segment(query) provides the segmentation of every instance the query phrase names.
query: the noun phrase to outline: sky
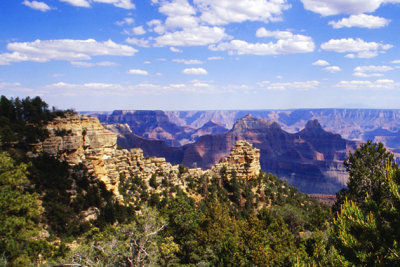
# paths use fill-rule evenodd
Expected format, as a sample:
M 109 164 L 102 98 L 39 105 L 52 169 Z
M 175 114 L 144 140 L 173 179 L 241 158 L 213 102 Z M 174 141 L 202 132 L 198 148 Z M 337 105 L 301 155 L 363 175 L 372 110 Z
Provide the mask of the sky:
M 26 0 L 0 0 L 0 94 L 10 98 L 39 96 L 51 106 L 62 109 L 71 108 L 80 111 L 108 111 L 118 109 L 205 110 L 252 109 L 339 108 L 377 108 L 400 109 L 400 0 Z

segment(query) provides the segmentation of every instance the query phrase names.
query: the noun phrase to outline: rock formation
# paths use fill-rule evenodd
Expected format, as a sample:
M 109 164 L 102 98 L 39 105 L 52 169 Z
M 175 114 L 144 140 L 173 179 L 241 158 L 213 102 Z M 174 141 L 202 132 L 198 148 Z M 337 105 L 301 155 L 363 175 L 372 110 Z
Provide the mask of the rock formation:
M 163 178 L 168 177 L 169 183 L 186 191 L 185 179 L 180 172 L 179 166 L 166 162 L 165 158 L 153 157 L 144 157 L 142 149 L 138 148 L 127 149 L 117 149 L 117 135 L 102 126 L 97 118 L 84 115 L 72 115 L 65 118 L 56 118 L 45 126 L 50 135 L 44 141 L 33 145 L 30 155 L 34 157 L 36 153 L 44 152 L 65 161 L 72 166 L 82 163 L 88 170 L 92 174 L 106 185 L 107 190 L 112 191 L 116 198 L 122 202 L 123 198 L 119 191 L 121 178 L 128 179 L 138 178 L 148 185 L 151 178 L 155 177 L 157 183 L 161 183 Z M 187 177 L 198 178 L 203 175 L 211 176 L 220 173 L 222 168 L 226 169 L 229 174 L 235 171 L 239 179 L 250 179 L 260 173 L 259 150 L 244 141 L 238 141 L 235 146 L 230 156 L 214 166 L 209 170 L 202 170 L 198 168 L 186 169 L 184 175 Z M 129 127 L 121 125 L 114 125 L 111 129 L 129 132 Z M 87 216 L 97 213 L 90 209 Z
M 236 143 L 232 151 L 228 157 L 223 159 L 218 163 L 213 166 L 208 172 L 211 176 L 219 174 L 221 170 L 225 170 L 228 175 L 228 180 L 230 179 L 233 173 L 235 173 L 237 178 L 241 180 L 250 180 L 256 177 L 260 174 L 261 170 L 260 161 L 260 150 L 253 147 L 249 142 L 242 140 L 236 141 Z
M 247 115 L 238 120 L 230 131 L 223 134 L 203 135 L 194 143 L 170 150 L 163 148 L 162 143 L 153 144 L 148 141 L 135 142 L 135 146 L 143 148 L 145 155 L 155 155 L 164 157 L 169 161 L 191 167 L 199 167 L 203 169 L 211 168 L 216 163 L 228 156 L 238 140 L 246 140 L 260 150 L 260 163 L 263 171 L 275 174 L 279 177 L 287 179 L 290 184 L 296 186 L 304 193 L 327 193 L 334 194 L 344 186 L 348 178 L 343 161 L 348 152 L 356 148 L 358 143 L 343 139 L 340 135 L 326 132 L 316 120 L 309 121 L 304 129 L 296 133 L 290 133 L 283 130 L 278 123 L 255 118 L 251 115 Z

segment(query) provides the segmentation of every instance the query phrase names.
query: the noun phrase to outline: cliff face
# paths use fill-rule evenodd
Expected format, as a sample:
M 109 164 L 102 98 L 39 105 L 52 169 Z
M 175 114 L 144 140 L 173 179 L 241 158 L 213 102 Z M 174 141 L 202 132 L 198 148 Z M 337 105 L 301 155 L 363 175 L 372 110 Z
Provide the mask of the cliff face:
M 177 146 L 181 145 L 181 141 L 189 138 L 190 134 L 187 134 L 193 130 L 191 127 L 179 126 L 169 121 L 169 120 L 163 111 L 153 111 L 139 110 L 137 111 L 117 110 L 110 114 L 99 114 L 97 116 L 101 122 L 109 124 L 127 124 L 133 133 L 146 139 L 159 140 L 164 140 L 168 146 Z
M 273 120 L 279 123 L 284 130 L 293 133 L 297 132 L 304 128 L 308 121 L 317 119 L 321 124 L 324 130 L 334 133 L 340 134 L 343 138 L 358 141 L 366 141 L 370 139 L 377 142 L 381 141 L 389 148 L 395 151 L 400 151 L 400 138 L 398 138 L 400 130 L 400 110 L 370 109 L 301 109 L 299 110 L 259 110 L 237 111 L 233 110 L 227 111 L 171 111 L 165 112 L 171 121 L 181 126 L 187 126 L 198 127 L 210 120 L 220 123 L 227 128 L 231 128 L 237 120 L 250 113 L 255 117 L 266 121 Z
M 347 181 L 348 176 L 344 166 L 343 161 L 348 152 L 356 148 L 357 143 L 343 139 L 339 135 L 324 131 L 318 121 L 314 120 L 308 122 L 303 130 L 297 133 L 289 133 L 285 131 L 275 122 L 270 122 L 247 115 L 237 121 L 229 132 L 223 134 L 207 135 L 202 136 L 194 143 L 178 148 L 172 153 L 161 154 L 162 150 L 157 150 L 147 142 L 143 141 L 143 150 L 149 155 L 156 152 L 158 156 L 164 156 L 170 161 L 191 167 L 210 168 L 222 159 L 228 156 L 238 140 L 246 140 L 260 150 L 260 164 L 263 171 L 275 174 L 279 177 L 287 179 L 289 183 L 299 188 L 304 193 L 325 193 L 334 194 L 344 186 Z
M 40 143 L 33 145 L 32 156 L 41 151 L 65 161 L 72 166 L 82 163 L 88 170 L 92 174 L 106 185 L 107 190 L 112 191 L 116 198 L 122 202 L 123 198 L 119 192 L 119 186 L 122 178 L 127 179 L 140 178 L 152 190 L 148 183 L 152 177 L 156 178 L 157 183 L 161 183 L 164 178 L 168 176 L 168 182 L 186 191 L 185 179 L 180 172 L 179 166 L 166 162 L 165 158 L 149 157 L 144 157 L 142 148 L 133 148 L 129 150 L 117 150 L 117 135 L 103 127 L 97 118 L 83 115 L 74 115 L 64 118 L 57 118 L 45 126 L 49 132 L 49 137 Z M 238 142 L 229 157 L 209 170 L 203 170 L 199 168 L 187 169 L 184 175 L 189 177 L 198 178 L 203 175 L 210 176 L 221 173 L 221 168 L 225 168 L 228 174 L 235 170 L 239 179 L 251 179 L 254 175 L 258 175 L 260 171 L 259 156 L 259 151 L 246 142 Z M 113 130 L 129 132 L 129 128 L 121 124 L 108 127 Z
M 223 159 L 218 163 L 216 164 L 207 172 L 211 174 L 211 177 L 214 174 L 220 174 L 221 170 L 225 170 L 229 181 L 233 173 L 235 173 L 238 179 L 246 180 L 250 180 L 256 177 L 260 174 L 261 170 L 260 161 L 260 150 L 254 147 L 249 143 L 243 140 L 238 140 L 234 146 L 229 156 Z
M 178 125 L 170 120 L 164 111 L 143 111 L 117 110 L 110 114 L 96 114 L 96 115 L 102 123 L 111 124 L 124 124 L 129 126 L 131 133 L 139 137 L 145 138 L 149 140 L 159 140 L 164 141 L 167 146 L 174 147 L 183 145 L 194 142 L 201 136 L 207 134 L 218 134 L 228 131 L 225 127 L 218 123 L 211 121 L 206 122 L 198 127 Z

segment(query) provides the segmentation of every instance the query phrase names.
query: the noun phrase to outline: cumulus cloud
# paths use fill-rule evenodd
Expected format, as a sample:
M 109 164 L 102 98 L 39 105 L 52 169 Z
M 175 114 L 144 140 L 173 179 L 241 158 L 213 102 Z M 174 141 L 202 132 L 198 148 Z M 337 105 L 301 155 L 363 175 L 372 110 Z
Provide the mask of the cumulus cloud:
M 168 17 L 165 22 L 165 27 L 169 29 L 182 28 L 193 28 L 198 26 L 198 19 L 194 16 L 196 12 L 195 8 L 189 4 L 187 0 L 175 0 L 171 1 L 163 1 L 160 3 L 159 12 L 164 14 Z
M 162 1 L 158 11 L 168 16 L 182 16 L 193 15 L 197 12 L 196 11 L 193 6 L 190 5 L 187 0 L 174 0 L 170 1 Z
M 124 18 L 123 20 L 115 22 L 117 23 L 115 24 L 119 26 L 130 25 L 134 23 L 134 19 L 129 17 Z
M 203 63 L 203 61 L 194 59 L 173 59 L 172 61 L 176 63 L 182 63 L 188 65 L 204 64 Z
M 51 9 L 46 3 L 37 1 L 32 1 L 24 0 L 23 3 L 24 5 L 36 10 L 38 10 L 44 12 L 51 10 Z
M 329 66 L 322 69 L 327 72 L 332 73 L 340 72 L 341 70 L 341 68 L 337 66 Z
M 374 42 L 366 42 L 359 38 L 355 39 L 351 38 L 345 38 L 341 39 L 332 39 L 325 43 L 321 44 L 321 49 L 327 51 L 331 51 L 341 53 L 350 53 L 345 57 L 352 58 L 356 57 L 361 58 L 371 58 L 376 56 L 380 53 L 382 53 L 389 49 L 393 47 L 393 46 L 389 44 L 385 44 Z
M 397 83 L 390 79 L 378 79 L 380 80 L 373 81 L 359 80 L 345 81 L 341 81 L 335 86 L 337 87 L 349 90 L 388 90 L 399 89 L 400 87 L 400 83 L 397 82 Z
M 178 31 L 172 32 L 168 32 L 163 35 L 154 38 L 155 42 L 155 46 L 202 46 L 216 43 L 228 37 L 223 28 L 217 27 L 200 26 L 194 29 L 188 28 Z
M 147 76 L 149 73 L 147 71 L 139 69 L 130 69 L 128 72 L 128 74 L 139 75 Z
M 400 64 L 400 60 L 394 60 L 389 63 L 396 64 Z
M 383 27 L 387 26 L 390 22 L 390 21 L 391 20 L 380 17 L 371 15 L 362 14 L 358 14 L 360 15 L 352 15 L 348 18 L 343 18 L 342 20 L 335 22 L 336 21 L 331 21 L 330 20 L 329 25 L 333 25 L 331 26 L 336 29 L 347 27 L 347 28 L 356 27 L 374 29 Z
M 6 48 L 13 52 L 0 54 L 0 65 L 7 65 L 13 62 L 31 61 L 38 62 L 47 62 L 51 60 L 64 60 L 71 61 L 90 60 L 94 56 L 132 56 L 138 51 L 130 46 L 118 44 L 110 40 L 102 42 L 98 42 L 92 39 L 82 40 L 61 39 L 57 40 L 37 40 L 33 42 L 19 42 L 9 43 Z
M 127 38 L 125 41 L 130 44 L 135 45 L 141 47 L 149 47 L 150 45 L 150 41 L 146 39 L 142 38 L 138 39 L 139 38 Z
M 359 77 L 378 77 L 383 76 L 382 72 L 387 72 L 393 70 L 394 70 L 394 68 L 390 66 L 384 66 L 386 65 L 379 66 L 373 65 L 369 65 L 367 66 L 359 66 L 355 68 L 354 67 L 354 71 L 353 75 Z
M 294 34 L 288 31 L 269 31 L 264 28 L 257 29 L 256 36 L 259 37 L 271 37 L 279 40 L 275 42 L 261 43 L 249 43 L 245 41 L 241 40 L 233 40 L 229 42 L 224 42 L 217 45 L 213 45 L 209 46 L 209 49 L 215 51 L 229 51 L 230 54 L 235 54 L 242 55 L 246 54 L 253 55 L 277 55 L 281 54 L 302 53 L 310 52 L 314 51 L 315 46 L 313 41 L 311 37 L 303 35 L 298 34 Z
M 312 81 L 300 81 L 290 82 L 272 83 L 268 81 L 263 81 L 258 83 L 258 85 L 262 88 L 269 90 L 274 90 L 283 91 L 288 90 L 307 91 L 313 89 L 317 89 L 320 84 L 320 82 L 315 80 L 310 80 Z
M 324 60 L 319 59 L 319 60 L 316 61 L 312 63 L 312 65 L 317 66 L 326 66 L 330 65 L 330 63 Z
M 88 0 L 60 0 L 61 2 L 65 2 L 71 5 L 81 7 L 90 7 L 90 4 Z
M 146 33 L 146 32 L 143 27 L 144 26 L 136 26 L 138 27 L 134 27 L 133 30 L 132 30 L 135 35 L 142 35 Z
M 184 52 L 180 49 L 173 47 L 168 48 L 171 49 L 169 50 L 175 53 L 180 53 Z
M 212 25 L 223 25 L 235 22 L 238 23 L 246 21 L 262 21 L 264 22 L 281 20 L 281 12 L 291 7 L 286 0 L 276 0 L 272 1 L 264 0 L 244 0 L 240 1 L 224 0 L 194 0 L 193 2 L 201 13 L 200 19 L 205 22 Z
M 91 7 L 91 3 L 96 3 L 94 2 L 101 3 L 112 4 L 116 7 L 122 8 L 125 9 L 134 9 L 135 7 L 135 5 L 130 1 L 132 0 L 60 0 L 61 2 L 65 2 L 71 5 L 81 7 Z
M 205 69 L 201 68 L 187 68 L 183 70 L 182 73 L 188 75 L 207 75 L 208 73 Z
M 155 32 L 159 34 L 163 34 L 165 31 L 166 30 L 165 27 L 160 20 L 154 19 L 152 20 L 147 22 L 147 24 L 150 28 L 150 32 L 151 31 Z
M 322 15 L 325 16 L 341 14 L 359 14 L 367 12 L 373 12 L 380 7 L 383 3 L 398 3 L 398 0 L 350 0 L 352 1 L 346 0 L 301 0 L 306 10 L 309 10 Z

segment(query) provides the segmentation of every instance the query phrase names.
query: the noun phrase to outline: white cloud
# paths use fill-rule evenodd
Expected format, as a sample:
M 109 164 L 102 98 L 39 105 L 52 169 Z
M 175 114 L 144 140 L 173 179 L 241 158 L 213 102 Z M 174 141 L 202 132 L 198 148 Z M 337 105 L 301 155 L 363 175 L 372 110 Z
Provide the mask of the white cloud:
M 174 16 L 172 17 L 168 17 L 165 22 L 165 24 L 166 28 L 170 29 L 183 28 L 194 28 L 198 26 L 198 22 L 196 17 L 192 16 Z
M 224 58 L 220 56 L 211 56 L 213 57 L 209 57 L 206 59 L 211 60 L 220 60 Z
M 103 42 L 98 42 L 92 39 L 84 40 L 61 39 L 57 40 L 37 40 L 33 42 L 21 42 L 9 43 L 6 48 L 13 52 L 0 54 L 0 65 L 7 65 L 13 62 L 31 61 L 38 62 L 46 62 L 52 60 L 64 60 L 71 61 L 90 60 L 92 56 L 132 56 L 138 51 L 130 46 L 117 44 L 111 40 Z
M 149 73 L 147 71 L 139 69 L 130 69 L 128 72 L 128 74 L 139 75 L 147 76 Z
M 367 12 L 372 12 L 379 8 L 381 4 L 388 3 L 398 3 L 398 0 L 350 0 L 352 1 L 346 0 L 301 0 L 303 3 L 305 9 L 309 10 L 322 15 L 325 16 L 341 14 L 359 14 Z
M 168 48 L 171 49 L 169 50 L 175 53 L 180 53 L 184 52 L 180 49 L 173 47 Z
M 44 12 L 51 10 L 51 9 L 46 3 L 37 1 L 32 1 L 24 0 L 23 3 L 24 5 L 36 10 L 38 10 Z
M 71 5 L 81 7 L 90 7 L 90 5 L 89 1 L 85 0 L 60 0 L 61 2 L 65 2 Z
M 400 64 L 400 60 L 394 60 L 389 63 L 396 64 Z
M 165 31 L 166 30 L 165 27 L 160 20 L 154 19 L 155 20 L 148 21 L 147 24 L 151 29 L 151 31 L 153 31 L 159 34 L 163 34 Z
M 174 93 L 185 93 L 208 94 L 212 94 L 224 92 L 233 92 L 237 88 L 241 90 L 243 86 L 230 85 L 222 86 L 217 86 L 211 83 L 195 80 L 189 82 L 163 85 L 148 83 L 131 84 L 105 83 L 101 83 L 95 82 L 79 84 L 67 83 L 62 81 L 54 84 L 50 84 L 44 87 L 44 95 L 79 96 L 96 96 L 100 95 L 105 96 L 120 96 L 149 95 L 153 95 L 155 94 L 160 95 Z M 0 87 L 1 89 L 1 82 Z
M 269 90 L 274 90 L 283 91 L 288 90 L 307 91 L 313 89 L 317 89 L 320 84 L 320 82 L 315 80 L 310 80 L 312 81 L 300 81 L 290 82 L 272 83 L 268 81 L 263 81 L 258 83 L 258 85 L 262 88 Z
M 388 90 L 399 89 L 400 87 L 400 83 L 397 82 L 397 83 L 392 80 L 388 79 L 378 79 L 380 80 L 373 81 L 359 80 L 345 81 L 341 81 L 335 86 L 337 87 L 349 90 Z
M 385 72 L 393 70 L 394 68 L 390 66 L 384 66 L 386 65 L 378 66 L 374 65 L 371 65 L 367 66 L 359 66 L 354 69 L 355 72 Z
M 374 29 L 383 27 L 387 26 L 390 22 L 390 21 L 391 20 L 380 17 L 371 15 L 362 14 L 358 14 L 360 15 L 352 15 L 348 18 L 343 18 L 342 20 L 335 22 L 336 21 L 331 21 L 330 20 L 329 25 L 333 25 L 331 26 L 336 29 L 347 27 L 347 28 L 356 27 Z
M 18 82 L 4 82 L 0 81 L 0 88 L 15 87 L 19 87 L 22 85 Z
M 346 38 L 348 39 L 342 38 L 344 39 L 332 39 L 320 45 L 322 50 L 337 52 L 340 53 L 351 53 L 345 56 L 352 59 L 356 57 L 361 58 L 371 58 L 376 56 L 380 53 L 382 53 L 387 50 L 393 47 L 392 45 L 373 42 L 366 42 L 359 38 L 355 39 L 351 38 Z
M 379 66 L 374 65 L 370 65 L 368 66 L 359 66 L 355 68 L 354 67 L 354 71 L 353 76 L 362 77 L 379 77 L 383 76 L 382 72 L 387 72 L 393 70 L 394 70 L 394 68 L 390 66 L 383 66 L 385 65 Z
M 136 35 L 142 35 L 146 33 L 146 32 L 143 27 L 144 26 L 138 26 L 133 28 L 133 33 Z
M 174 0 L 170 1 L 162 1 L 158 11 L 170 17 L 179 16 L 185 16 L 192 15 L 196 14 L 196 10 L 189 4 L 187 0 Z
M 129 17 L 128 17 L 126 18 L 125 18 L 121 21 L 117 21 L 116 24 L 117 25 L 119 26 L 130 25 L 134 23 L 134 19 Z
M 202 64 L 204 63 L 200 60 L 192 59 L 174 59 L 171 61 L 178 63 L 182 63 L 188 65 Z
M 214 27 L 201 26 L 191 29 L 187 28 L 180 31 L 170 32 L 164 34 L 155 38 L 155 46 L 202 46 L 211 44 L 216 43 L 228 37 L 224 29 L 219 27 Z
M 330 65 L 330 63 L 324 60 L 319 59 L 319 60 L 316 61 L 312 63 L 312 65 L 317 66 L 326 66 Z
M 201 68 L 187 68 L 183 70 L 182 73 L 188 75 L 207 75 L 208 73 L 205 69 Z
M 358 77 L 366 78 L 371 77 L 380 77 L 385 76 L 381 73 L 371 73 L 359 72 L 355 72 L 354 71 L 353 76 Z
M 281 20 L 282 11 L 291 7 L 286 0 L 275 0 L 271 1 L 265 0 L 244 0 L 240 1 L 230 0 L 194 0 L 193 2 L 201 13 L 200 17 L 202 21 L 212 25 L 223 25 L 235 22 L 238 23 L 246 21 L 262 21 L 264 22 Z
M 77 61 L 73 61 L 69 63 L 73 64 L 72 65 L 80 67 L 86 67 L 103 66 L 116 66 L 119 65 L 114 62 L 106 61 L 97 62 L 93 63 L 91 62 Z
M 127 38 L 125 41 L 130 44 L 135 45 L 141 47 L 149 47 L 150 45 L 150 41 L 143 38 L 140 39 L 136 38 Z
M 130 1 L 132 0 L 60 0 L 61 2 L 65 2 L 71 5 L 81 7 L 91 7 L 91 3 L 95 2 L 100 3 L 112 4 L 116 7 L 122 8 L 125 9 L 134 9 L 135 7 L 135 5 Z
M 233 40 L 229 42 L 221 43 L 217 45 L 211 45 L 208 49 L 215 51 L 229 51 L 230 54 L 235 54 L 242 55 L 246 54 L 253 55 L 277 55 L 281 54 L 302 53 L 310 52 L 314 51 L 315 46 L 313 41 L 311 37 L 303 35 L 295 34 L 288 31 L 269 31 L 264 28 L 257 29 L 256 35 L 259 37 L 272 37 L 279 40 L 275 42 L 263 43 L 248 43 L 242 40 Z
M 289 39 L 293 38 L 294 34 L 288 31 L 270 31 L 266 29 L 263 26 L 256 31 L 256 36 L 260 38 L 265 37 L 272 37 L 276 39 Z
M 340 72 L 341 70 L 341 68 L 337 66 L 329 66 L 322 69 L 327 72 L 332 73 Z
M 116 0 L 114 1 L 106 0 L 105 3 L 113 2 L 113 5 L 120 8 L 127 9 L 134 9 L 135 7 L 135 5 L 129 0 Z M 103 2 L 100 0 L 94 0 L 92 1 L 99 2 Z

